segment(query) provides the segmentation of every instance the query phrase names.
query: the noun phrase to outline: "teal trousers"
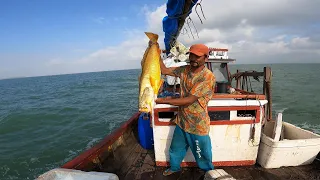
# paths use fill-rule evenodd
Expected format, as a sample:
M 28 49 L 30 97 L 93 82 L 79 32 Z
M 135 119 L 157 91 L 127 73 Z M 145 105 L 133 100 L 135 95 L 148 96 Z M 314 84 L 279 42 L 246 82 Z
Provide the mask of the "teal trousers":
M 212 150 L 211 141 L 209 135 L 201 136 L 193 134 L 188 133 L 183 130 L 177 125 L 176 125 L 169 151 L 170 159 L 170 170 L 173 171 L 179 171 L 180 169 L 180 165 L 182 161 L 185 156 L 188 149 L 190 147 L 199 168 L 205 171 L 212 170 L 214 169 L 212 162 Z

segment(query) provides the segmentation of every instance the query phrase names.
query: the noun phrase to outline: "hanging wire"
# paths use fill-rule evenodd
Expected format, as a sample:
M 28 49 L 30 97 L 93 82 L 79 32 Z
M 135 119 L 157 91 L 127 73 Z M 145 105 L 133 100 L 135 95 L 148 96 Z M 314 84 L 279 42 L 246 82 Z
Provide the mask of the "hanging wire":
M 188 16 L 187 23 L 188 26 L 193 37 L 193 39 L 195 39 L 190 26 L 190 22 L 191 22 L 196 32 L 198 39 L 199 37 L 198 32 L 190 16 Z
M 195 8 L 196 14 L 197 14 L 199 19 L 200 19 L 201 24 L 203 24 L 203 22 L 197 10 L 198 6 L 199 7 L 202 13 L 203 18 L 206 19 L 203 11 L 202 6 L 201 4 L 202 0 L 196 4 Z
M 191 34 L 193 38 L 194 39 L 195 39 L 193 34 L 189 23 L 189 19 L 187 19 L 187 24 L 189 28 Z
M 198 39 L 199 37 L 199 35 L 196 27 L 191 18 L 189 17 L 191 22 L 192 22 L 193 25 L 196 32 Z
M 184 27 L 182 30 L 181 34 L 183 35 L 187 34 L 190 39 L 190 36 L 187 29 Z

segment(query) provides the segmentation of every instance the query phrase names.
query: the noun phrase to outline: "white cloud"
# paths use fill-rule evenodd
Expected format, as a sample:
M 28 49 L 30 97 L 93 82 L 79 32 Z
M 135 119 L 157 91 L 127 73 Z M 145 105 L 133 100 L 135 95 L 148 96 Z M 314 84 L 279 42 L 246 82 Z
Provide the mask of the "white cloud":
M 59 58 L 50 60 L 47 66 L 54 68 L 58 66 L 63 67 L 67 70 L 67 73 L 84 72 L 98 71 L 113 70 L 127 69 L 138 68 L 141 59 L 148 42 L 147 37 L 141 36 L 135 36 L 135 37 L 121 43 L 120 45 L 107 47 L 94 52 L 82 58 L 71 61 L 64 61 Z
M 189 34 L 181 34 L 178 40 L 188 46 L 194 43 L 204 43 L 211 47 L 229 48 L 229 57 L 237 59 L 237 63 L 261 63 L 298 62 L 302 59 L 308 62 L 320 62 L 320 19 L 320 12 L 317 7 L 320 7 L 320 0 L 307 1 L 303 0 L 245 0 L 237 1 L 227 0 L 221 1 L 203 0 L 202 5 L 206 20 L 202 19 L 204 24 L 201 24 L 194 7 L 191 17 L 196 27 L 199 37 L 198 39 L 192 24 L 190 24 L 195 39 L 193 39 L 187 24 L 185 26 Z M 164 48 L 164 35 L 162 27 L 162 20 L 166 14 L 166 3 L 156 8 L 151 8 L 147 5 L 143 6 L 140 13 L 144 14 L 146 23 L 145 27 L 136 27 L 139 29 L 124 29 L 124 34 L 128 38 L 120 44 L 106 47 L 92 52 L 85 56 L 71 61 L 61 57 L 55 59 L 51 59 L 46 65 L 51 73 L 101 71 L 106 70 L 140 68 L 140 62 L 147 44 L 148 40 L 144 33 L 145 30 L 159 34 L 159 43 L 161 48 Z M 109 21 L 129 21 L 131 17 L 120 17 L 113 19 L 107 19 L 103 17 L 98 17 L 94 21 L 98 23 L 105 23 Z M 202 17 L 200 9 L 197 10 Z
M 238 63 L 256 63 L 297 62 L 299 58 L 305 58 L 307 52 L 311 62 L 320 62 L 320 54 L 318 49 L 320 49 L 320 42 L 315 40 L 312 33 L 307 34 L 303 32 L 308 28 L 312 30 L 311 25 L 318 24 L 317 29 L 319 32 L 320 22 L 316 17 L 320 17 L 320 11 L 316 8 L 320 6 L 320 1 L 315 1 L 293 0 L 289 1 L 285 0 L 265 0 L 257 1 L 253 0 L 231 1 L 232 0 L 218 1 L 207 0 L 202 3 L 203 10 L 206 19 L 203 18 L 200 9 L 196 9 L 204 23 L 202 25 L 193 7 L 193 12 L 190 16 L 197 29 L 195 29 L 192 23 L 184 25 L 185 29 L 178 40 L 188 46 L 194 43 L 204 43 L 211 47 L 229 48 L 230 57 L 237 59 Z M 127 34 L 131 34 L 130 39 L 116 47 L 108 47 L 93 53 L 99 55 L 100 58 L 91 55 L 87 59 L 89 63 L 95 59 L 101 59 L 105 58 L 112 59 L 117 59 L 120 61 L 126 61 L 131 60 L 133 66 L 139 68 L 139 64 L 146 46 L 147 39 L 144 36 L 143 32 L 138 30 L 127 31 Z M 150 31 L 159 34 L 159 45 L 164 48 L 163 37 L 162 20 L 166 13 L 166 3 L 152 11 L 146 4 L 141 11 L 145 16 L 147 24 L 146 31 Z M 128 66 L 124 63 L 117 63 L 118 68 Z M 125 50 L 126 53 L 119 59 L 117 55 Z M 192 30 L 192 35 L 190 32 L 190 27 Z M 197 37 L 196 30 L 198 33 L 199 38 Z M 276 60 L 273 59 L 279 56 Z

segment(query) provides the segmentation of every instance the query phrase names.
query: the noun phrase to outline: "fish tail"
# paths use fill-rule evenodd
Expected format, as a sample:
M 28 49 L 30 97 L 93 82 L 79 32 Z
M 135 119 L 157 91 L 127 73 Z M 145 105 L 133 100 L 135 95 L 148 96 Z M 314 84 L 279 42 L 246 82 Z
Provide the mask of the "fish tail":
M 158 35 L 150 32 L 145 32 L 145 33 L 148 37 L 150 40 L 151 41 L 154 43 L 158 41 L 158 37 L 160 37 Z

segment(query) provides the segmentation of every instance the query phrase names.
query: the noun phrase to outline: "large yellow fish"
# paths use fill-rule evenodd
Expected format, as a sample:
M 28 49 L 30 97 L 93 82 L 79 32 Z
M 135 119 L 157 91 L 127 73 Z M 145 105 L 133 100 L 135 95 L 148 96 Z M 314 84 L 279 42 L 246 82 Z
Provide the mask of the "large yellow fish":
M 149 37 L 150 41 L 149 45 L 147 48 L 144 54 L 143 58 L 141 62 L 142 71 L 140 76 L 139 89 L 139 111 L 141 112 L 145 112 L 147 113 L 152 112 L 153 107 L 155 98 L 157 97 L 159 89 L 163 81 L 161 80 L 160 59 L 160 50 L 158 42 L 158 35 L 153 33 L 147 32 L 144 33 Z

